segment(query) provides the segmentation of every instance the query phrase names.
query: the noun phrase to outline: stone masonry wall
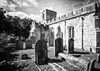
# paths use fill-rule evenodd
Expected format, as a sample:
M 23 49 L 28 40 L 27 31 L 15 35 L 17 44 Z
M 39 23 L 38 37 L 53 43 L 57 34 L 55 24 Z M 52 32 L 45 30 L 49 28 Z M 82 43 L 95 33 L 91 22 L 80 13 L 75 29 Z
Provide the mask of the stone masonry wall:
M 83 24 L 83 46 L 85 50 L 90 51 L 90 47 L 94 53 L 96 50 L 96 36 L 95 23 L 95 18 L 93 17 L 94 13 L 90 13 L 92 14 L 85 15 L 83 16 L 84 20 L 82 20 L 81 16 L 76 18 L 72 19 L 66 21 L 66 26 L 67 24 L 66 28 L 69 26 L 74 26 L 74 48 L 76 48 L 81 49 L 82 47 L 82 22 Z M 67 36 L 68 38 L 68 34 L 67 32 Z M 67 40 L 68 42 L 68 39 Z
M 65 26 L 64 22 L 61 22 L 59 23 L 48 26 L 51 28 L 52 26 L 54 29 L 54 39 L 58 38 L 57 37 L 56 34 L 57 36 L 57 29 L 59 25 L 61 29 L 61 31 L 63 34 L 63 46 L 65 46 Z
M 82 21 L 80 17 L 76 17 L 78 18 L 71 19 L 66 21 L 66 23 L 67 27 L 66 25 L 67 30 L 67 34 L 66 32 L 67 38 L 66 42 L 67 40 L 67 47 L 68 45 L 68 27 L 70 26 L 74 26 L 74 48 L 78 48 L 81 49 L 82 47 Z
M 67 20 L 66 21 L 66 29 L 65 26 L 65 21 L 58 23 L 50 25 L 50 27 L 54 27 L 54 37 L 56 40 L 57 28 L 60 24 L 61 30 L 63 33 L 63 46 L 65 46 L 65 39 L 66 41 L 67 48 L 66 46 L 67 49 L 68 45 L 68 27 L 70 26 L 74 26 L 74 48 L 76 48 L 81 49 L 82 47 L 82 22 L 83 24 L 83 46 L 85 50 L 90 51 L 90 47 L 94 53 L 96 50 L 96 36 L 95 23 L 95 19 L 93 15 L 95 14 L 93 13 L 87 15 L 83 15 L 84 20 L 83 21 L 81 16 L 71 19 Z M 66 35 L 65 32 L 65 28 L 66 30 Z
M 83 38 L 84 42 L 83 45 L 84 43 L 84 48 L 89 51 L 90 49 L 91 48 L 92 48 L 92 52 L 96 52 L 96 34 L 95 23 L 95 19 L 93 15 L 95 14 L 93 13 L 84 17 L 84 37 L 83 35 L 84 39 Z

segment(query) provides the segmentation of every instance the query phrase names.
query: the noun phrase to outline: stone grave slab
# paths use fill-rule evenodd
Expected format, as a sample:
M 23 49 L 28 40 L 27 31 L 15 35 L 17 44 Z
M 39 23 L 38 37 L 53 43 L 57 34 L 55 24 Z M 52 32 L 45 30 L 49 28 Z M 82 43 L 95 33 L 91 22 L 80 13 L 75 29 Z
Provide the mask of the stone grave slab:
M 31 36 L 30 39 L 32 42 L 32 44 L 35 44 L 36 40 L 35 42 L 35 36 Z
M 22 42 L 19 38 L 16 42 L 16 49 L 18 50 L 23 49 L 23 40 Z
M 55 56 L 58 57 L 58 53 L 62 53 L 63 51 L 63 42 L 62 38 L 57 38 L 55 41 Z
M 48 56 L 47 49 L 47 42 L 43 39 L 41 39 L 37 41 L 35 45 L 35 59 L 34 59 L 37 65 L 38 64 L 45 64 L 47 61 Z
M 26 49 L 31 49 L 32 47 L 32 41 L 28 39 L 26 41 Z

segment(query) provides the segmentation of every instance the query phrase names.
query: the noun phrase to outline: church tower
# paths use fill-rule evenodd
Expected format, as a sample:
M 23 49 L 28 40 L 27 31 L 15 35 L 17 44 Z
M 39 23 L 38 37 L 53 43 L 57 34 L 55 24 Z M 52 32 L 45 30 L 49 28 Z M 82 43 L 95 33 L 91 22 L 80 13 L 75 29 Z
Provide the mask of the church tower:
M 50 19 L 51 22 L 52 19 L 56 19 L 57 13 L 57 12 L 51 10 L 45 9 L 42 13 L 42 21 L 47 22 L 47 24 Z

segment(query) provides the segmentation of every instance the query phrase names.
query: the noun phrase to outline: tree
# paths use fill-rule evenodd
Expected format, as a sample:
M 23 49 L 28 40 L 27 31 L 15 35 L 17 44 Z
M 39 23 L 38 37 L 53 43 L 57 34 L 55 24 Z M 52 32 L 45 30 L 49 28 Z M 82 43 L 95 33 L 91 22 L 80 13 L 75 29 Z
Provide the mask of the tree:
M 6 27 L 5 22 L 6 18 L 4 14 L 6 11 L 2 8 L 0 8 L 0 33 L 4 31 L 5 25 Z
M 0 8 L 0 33 L 6 32 L 8 34 L 15 34 L 15 36 L 24 37 L 24 38 L 28 38 L 29 34 L 29 31 L 32 29 L 30 28 L 33 20 L 25 18 L 23 19 L 22 19 L 17 16 L 13 16 L 15 17 L 8 15 L 7 16 L 3 15 L 7 12 L 2 8 Z
M 31 29 L 32 21 L 34 20 L 28 19 L 24 18 L 26 19 L 22 19 L 23 23 L 21 24 L 22 26 L 21 31 L 22 33 L 21 34 L 23 37 L 28 38 L 29 34 L 29 32 Z
M 8 15 L 7 17 L 7 21 L 11 23 L 12 27 L 11 30 L 12 28 L 12 32 L 10 33 L 13 33 L 17 36 L 21 37 L 28 38 L 29 34 L 29 31 L 32 29 L 30 28 L 33 20 L 24 18 L 25 19 L 22 19 L 16 16 L 14 17 Z

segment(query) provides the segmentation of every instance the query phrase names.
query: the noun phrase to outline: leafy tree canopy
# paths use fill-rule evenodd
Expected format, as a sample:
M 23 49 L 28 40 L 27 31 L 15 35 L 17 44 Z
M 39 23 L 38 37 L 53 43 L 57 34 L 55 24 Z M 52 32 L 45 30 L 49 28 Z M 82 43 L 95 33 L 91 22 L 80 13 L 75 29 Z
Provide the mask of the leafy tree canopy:
M 26 18 L 22 19 L 16 16 L 12 17 L 14 16 L 6 15 L 8 16 L 3 15 L 7 12 L 2 8 L 0 8 L 0 33 L 6 32 L 8 34 L 15 34 L 15 36 L 17 36 L 27 38 L 29 36 L 29 32 L 31 28 L 30 27 L 32 23 L 33 20 L 29 19 Z

